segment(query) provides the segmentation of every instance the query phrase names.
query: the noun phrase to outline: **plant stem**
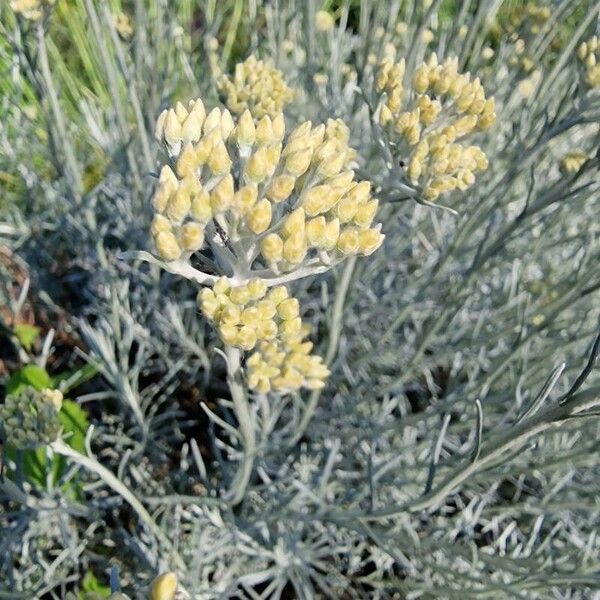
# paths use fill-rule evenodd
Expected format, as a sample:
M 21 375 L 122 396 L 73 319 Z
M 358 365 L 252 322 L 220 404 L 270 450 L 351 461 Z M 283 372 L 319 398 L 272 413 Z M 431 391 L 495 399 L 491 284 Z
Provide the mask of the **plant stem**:
M 105 483 L 125 500 L 137 514 L 140 519 L 163 545 L 168 548 L 180 568 L 183 568 L 184 564 L 181 558 L 175 550 L 172 544 L 136 496 L 109 470 L 98 462 L 95 458 L 81 454 L 69 446 L 59 439 L 51 444 L 52 450 L 56 453 L 72 460 L 100 477 Z
M 42 24 L 40 22 L 36 28 L 38 44 L 38 51 L 40 71 L 49 97 L 51 109 L 54 117 L 59 140 L 62 145 L 68 170 L 69 176 L 73 193 L 77 201 L 80 202 L 83 189 L 80 172 L 71 143 L 68 137 L 64 116 L 61 109 L 49 66 L 45 37 L 45 32 Z
M 254 424 L 246 392 L 241 381 L 241 369 L 240 365 L 241 353 L 239 349 L 230 346 L 226 346 L 227 367 L 228 371 L 227 381 L 231 394 L 235 412 L 243 442 L 243 456 L 226 499 L 234 505 L 239 504 L 243 498 L 252 473 L 256 448 L 256 441 Z
M 336 290 L 336 295 L 332 311 L 330 331 L 328 345 L 325 357 L 325 362 L 329 367 L 334 359 L 337 351 L 341 334 L 343 313 L 345 303 L 351 280 L 356 266 L 357 256 L 353 256 L 346 261 L 339 285 Z M 313 390 L 310 395 L 303 415 L 294 435 L 288 443 L 288 447 L 294 447 L 302 437 L 306 429 L 314 414 L 321 394 L 321 390 Z

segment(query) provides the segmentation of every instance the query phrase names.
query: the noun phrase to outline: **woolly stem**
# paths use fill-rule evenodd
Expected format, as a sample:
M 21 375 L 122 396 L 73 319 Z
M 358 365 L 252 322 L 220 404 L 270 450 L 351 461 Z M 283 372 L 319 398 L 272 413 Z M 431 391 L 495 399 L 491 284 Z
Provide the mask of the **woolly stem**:
M 226 499 L 234 505 L 239 504 L 243 498 L 252 473 L 256 448 L 256 441 L 254 424 L 246 392 L 241 380 L 241 353 L 239 349 L 230 346 L 226 346 L 227 367 L 228 371 L 227 382 L 229 387 L 240 432 L 242 437 L 243 449 L 243 456 Z
M 56 453 L 70 459 L 100 477 L 111 489 L 122 497 L 131 507 L 136 513 L 140 519 L 163 545 L 169 549 L 178 565 L 183 568 L 183 562 L 181 558 L 174 549 L 171 543 L 139 500 L 112 472 L 98 462 L 95 458 L 81 454 L 69 446 L 59 439 L 51 444 L 52 450 Z

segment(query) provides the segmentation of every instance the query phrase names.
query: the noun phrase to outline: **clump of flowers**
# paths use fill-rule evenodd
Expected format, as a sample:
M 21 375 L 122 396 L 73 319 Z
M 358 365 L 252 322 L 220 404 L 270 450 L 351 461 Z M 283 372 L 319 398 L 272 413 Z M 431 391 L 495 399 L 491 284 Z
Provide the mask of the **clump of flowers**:
M 225 344 L 247 351 L 257 349 L 247 360 L 249 387 L 263 393 L 273 390 L 280 391 L 301 388 L 317 389 L 322 387 L 329 371 L 323 364 L 320 356 L 310 354 L 313 344 L 304 340 L 310 330 L 301 322 L 299 300 L 290 296 L 286 286 L 276 286 L 267 291 L 267 286 L 263 280 L 256 278 L 243 285 L 232 287 L 226 278 L 220 278 L 212 288 L 204 288 L 198 295 L 199 305 L 204 315 L 215 324 L 220 337 Z
M 4 404 L 0 406 L 0 422 L 3 426 L 7 443 L 18 449 L 30 449 L 51 443 L 58 438 L 60 431 L 60 425 L 58 414 L 61 408 L 63 397 L 61 391 L 48 389 L 37 390 L 28 386 L 19 393 L 14 395 L 10 394 L 6 397 Z
M 335 21 L 332 15 L 328 12 L 324 10 L 318 10 L 315 15 L 315 25 L 318 30 L 322 32 L 326 32 L 331 30 L 334 27 Z
M 596 89 L 600 88 L 600 72 L 599 55 L 600 47 L 598 35 L 594 35 L 586 41 L 582 42 L 577 51 L 577 55 L 584 70 L 584 79 L 588 87 L 592 89 Z
M 127 13 L 123 12 L 119 12 L 113 15 L 113 21 L 116 29 L 119 35 L 125 40 L 129 40 L 132 36 L 134 31 L 132 22 L 131 18 Z
M 493 125 L 496 119 L 494 98 L 486 98 L 483 87 L 478 78 L 471 80 L 470 73 L 458 73 L 458 58 L 448 58 L 440 65 L 434 52 L 427 62 L 417 67 L 411 75 L 408 89 L 404 87 L 405 71 L 405 61 L 394 63 L 384 59 L 376 73 L 375 90 L 380 95 L 379 116 L 380 124 L 388 134 L 399 138 L 398 149 L 402 163 L 406 165 L 406 175 L 409 182 L 420 188 L 421 196 L 428 201 L 434 200 L 441 194 L 457 189 L 465 190 L 475 182 L 475 172 L 487 169 L 488 163 L 485 153 L 477 146 L 465 144 L 459 141 L 476 132 L 487 129 Z
M 384 241 L 379 226 L 371 227 L 377 208 L 377 200 L 370 198 L 370 183 L 355 181 L 352 168 L 355 151 L 348 146 L 348 129 L 341 121 L 334 119 L 315 127 L 308 121 L 295 128 L 284 142 L 285 124 L 282 112 L 272 119 L 266 114 L 256 124 L 248 109 L 235 121 L 229 111 L 214 108 L 207 116 L 201 99 L 189 104 L 189 110 L 179 103 L 175 108 L 162 113 L 157 123 L 156 136 L 164 142 L 173 160 L 173 166 L 163 165 L 153 202 L 156 212 L 152 225 L 152 235 L 161 258 L 172 261 L 188 256 L 204 247 L 206 234 L 211 235 L 212 245 L 221 246 L 220 259 L 224 266 L 244 265 L 246 271 L 258 258 L 272 275 L 296 270 L 301 266 L 311 270 L 331 266 L 351 254 L 369 255 Z
M 11 0 L 10 5 L 11 9 L 17 14 L 21 15 L 24 18 L 33 21 L 38 21 L 43 17 L 44 11 L 50 9 L 55 4 L 55 0 Z
M 566 176 L 575 174 L 579 171 L 588 158 L 586 153 L 580 150 L 575 150 L 567 153 L 562 157 L 559 163 L 559 167 L 562 174 Z
M 243 62 L 236 65 L 233 77 L 222 75 L 218 82 L 218 89 L 224 95 L 226 104 L 231 112 L 240 115 L 248 109 L 256 119 L 267 115 L 274 119 L 294 97 L 294 91 L 287 86 L 281 71 L 273 67 L 251 55 Z
M 155 213 L 150 230 L 158 253 L 175 272 L 192 271 L 197 282 L 214 284 L 199 293 L 199 304 L 204 315 L 213 322 L 223 342 L 231 348 L 255 352 L 246 360 L 248 386 L 261 392 L 321 387 L 328 373 L 320 357 L 311 355 L 312 343 L 305 341 L 309 330 L 302 324 L 298 302 L 282 284 L 326 270 L 350 255 L 370 255 L 384 241 L 380 225 L 372 226 L 379 202 L 370 196 L 370 182 L 355 180 L 352 168 L 357 154 L 348 144 L 349 130 L 341 120 L 328 120 L 326 124 L 301 123 L 287 136 L 283 113 L 257 115 L 246 108 L 239 117 L 217 107 L 207 113 L 201 99 L 162 112 L 157 122 L 156 135 L 163 142 L 172 161 L 162 168 L 153 202 Z M 223 277 L 197 272 L 188 261 L 194 254 L 194 261 L 211 260 L 211 268 Z

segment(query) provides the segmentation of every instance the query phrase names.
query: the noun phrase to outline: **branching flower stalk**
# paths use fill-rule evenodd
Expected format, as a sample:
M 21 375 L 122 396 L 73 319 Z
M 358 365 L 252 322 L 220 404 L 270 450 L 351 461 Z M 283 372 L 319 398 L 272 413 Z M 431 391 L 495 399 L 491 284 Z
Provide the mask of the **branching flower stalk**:
M 298 300 L 292 297 L 284 284 L 328 270 L 349 256 L 372 254 L 383 242 L 380 225 L 372 226 L 379 202 L 370 197 L 370 182 L 354 180 L 355 151 L 348 146 L 349 132 L 343 121 L 331 119 L 317 127 L 306 121 L 286 135 L 285 118 L 280 109 L 290 98 L 280 73 L 273 69 L 266 71 L 271 84 L 265 82 L 265 66 L 251 57 L 237 68 L 234 81 L 224 80 L 228 104 L 239 116 L 217 107 L 207 112 L 201 99 L 162 112 L 156 125 L 156 138 L 163 142 L 171 162 L 162 167 L 153 203 L 156 212 L 152 224 L 152 235 L 159 256 L 166 262 L 166 269 L 198 282 L 213 284 L 201 290 L 197 299 L 204 316 L 213 322 L 226 348 L 228 382 L 244 445 L 244 456 L 229 495 L 235 504 L 241 500 L 250 477 L 256 440 L 248 393 L 241 384 L 243 372 L 248 388 L 260 394 L 291 392 L 302 388 L 321 389 L 329 372 L 319 356 L 311 354 L 312 343 L 304 340 L 310 331 L 301 320 Z M 252 353 L 242 366 L 240 350 Z M 203 265 L 214 273 L 197 270 L 191 263 Z

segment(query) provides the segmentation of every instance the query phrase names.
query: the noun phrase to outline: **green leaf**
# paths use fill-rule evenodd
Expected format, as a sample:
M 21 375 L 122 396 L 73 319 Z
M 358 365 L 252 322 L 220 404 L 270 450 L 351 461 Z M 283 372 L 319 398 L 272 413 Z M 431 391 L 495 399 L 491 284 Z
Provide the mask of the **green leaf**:
M 72 371 L 65 371 L 53 377 L 53 382 L 55 387 L 59 387 L 59 384 L 62 384 L 61 389 L 64 394 L 93 378 L 98 373 L 98 369 L 94 364 L 88 363 L 77 369 Z
M 23 389 L 30 386 L 38 390 L 52 387 L 52 383 L 51 379 L 46 371 L 37 365 L 26 365 L 11 375 L 7 383 L 6 390 L 8 394 L 17 394 Z
M 25 350 L 30 351 L 34 341 L 39 337 L 40 328 L 32 325 L 26 324 L 17 324 L 13 329 L 13 333 L 21 345 Z
M 79 452 L 85 452 L 85 437 L 89 424 L 86 413 L 81 408 L 78 404 L 70 400 L 63 400 L 62 408 L 59 414 L 59 419 L 62 425 L 64 433 L 64 437 L 67 444 Z
M 81 583 L 79 596 L 82 600 L 85 598 L 85 594 L 89 593 L 93 593 L 102 598 L 108 598 L 111 593 L 110 587 L 100 583 L 92 571 L 87 571 L 84 576 Z

